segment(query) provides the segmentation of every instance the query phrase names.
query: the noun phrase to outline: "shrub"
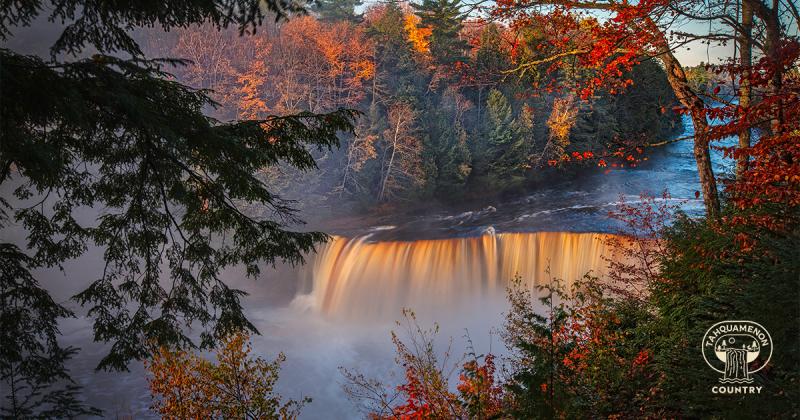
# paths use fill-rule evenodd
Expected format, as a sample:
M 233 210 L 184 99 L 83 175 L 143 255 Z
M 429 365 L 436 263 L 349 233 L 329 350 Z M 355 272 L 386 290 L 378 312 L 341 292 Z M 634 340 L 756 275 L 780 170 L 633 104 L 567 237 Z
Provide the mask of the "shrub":
M 280 364 L 286 359 L 282 353 L 272 362 L 251 355 L 252 348 L 247 334 L 239 333 L 223 339 L 216 351 L 216 364 L 190 352 L 161 347 L 153 352 L 153 358 L 145 365 L 150 375 L 148 380 L 153 400 L 153 407 L 160 415 L 170 418 L 199 418 L 280 419 L 296 419 L 303 405 L 311 401 L 308 397 L 300 401 L 289 400 L 284 403 L 274 389 L 279 376 Z

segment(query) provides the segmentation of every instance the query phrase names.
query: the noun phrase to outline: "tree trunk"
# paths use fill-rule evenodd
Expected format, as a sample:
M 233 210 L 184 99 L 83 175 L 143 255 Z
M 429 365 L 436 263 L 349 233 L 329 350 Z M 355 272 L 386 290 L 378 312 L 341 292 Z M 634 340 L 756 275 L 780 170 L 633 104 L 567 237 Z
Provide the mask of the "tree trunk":
M 782 65 L 779 61 L 779 49 L 781 41 L 781 26 L 778 14 L 778 5 L 777 0 L 773 0 L 773 6 L 768 16 L 764 18 L 766 27 L 767 39 L 767 56 L 772 60 L 773 68 L 773 75 L 772 82 L 770 86 L 770 93 L 777 98 L 773 110 L 773 118 L 771 122 L 771 129 L 773 134 L 777 135 L 781 133 L 783 128 L 783 101 L 780 97 L 782 88 L 783 70 Z
M 742 1 L 741 32 L 739 36 L 740 56 L 740 63 L 742 67 L 742 71 L 739 82 L 740 83 L 739 94 L 739 104 L 745 114 L 750 106 L 751 98 L 750 70 L 752 63 L 752 37 L 753 9 L 748 1 Z M 751 141 L 751 129 L 748 124 L 739 134 L 739 140 L 738 145 L 739 149 L 745 149 L 750 147 Z M 740 179 L 748 167 L 749 156 L 743 152 L 737 159 L 736 172 L 737 179 Z
M 765 49 L 765 55 L 771 62 L 770 64 L 773 71 L 773 76 L 769 88 L 769 93 L 777 98 L 773 106 L 772 117 L 770 123 L 770 129 L 773 135 L 781 134 L 783 123 L 783 102 L 780 97 L 783 75 L 783 67 L 779 63 L 779 51 L 781 35 L 781 26 L 778 13 L 778 0 L 773 0 L 772 4 L 772 8 L 768 7 L 760 0 L 744 0 L 751 8 L 755 16 L 759 17 L 763 21 L 765 28 L 766 39 L 764 43 Z
M 348 148 L 347 159 L 347 163 L 344 169 L 344 173 L 341 185 L 341 189 L 339 193 L 340 199 L 343 195 L 346 187 L 347 180 L 351 165 L 352 159 L 353 148 L 356 141 L 357 141 L 357 137 L 354 137 L 353 141 L 350 144 Z
M 686 75 L 679 62 L 668 48 L 657 56 L 664 64 L 669 82 L 679 101 L 689 110 L 695 133 L 693 150 L 702 191 L 707 217 L 712 220 L 718 219 L 720 214 L 720 205 L 717 188 L 710 157 L 709 142 L 709 127 L 704 111 L 705 105 L 701 98 L 690 88 Z M 668 45 L 665 40 L 663 44 Z
M 383 201 L 385 199 L 386 189 L 387 184 L 393 168 L 393 163 L 395 155 L 397 150 L 397 146 L 400 128 L 402 124 L 402 118 L 398 116 L 398 120 L 394 132 L 394 136 L 392 144 L 392 152 L 390 158 L 382 184 L 381 189 L 379 195 L 379 201 Z
M 717 188 L 710 157 L 709 142 L 709 127 L 704 113 L 692 111 L 692 120 L 695 132 L 693 151 L 699 176 L 705 208 L 706 208 L 707 217 L 712 220 L 718 219 L 720 215 L 720 205 Z

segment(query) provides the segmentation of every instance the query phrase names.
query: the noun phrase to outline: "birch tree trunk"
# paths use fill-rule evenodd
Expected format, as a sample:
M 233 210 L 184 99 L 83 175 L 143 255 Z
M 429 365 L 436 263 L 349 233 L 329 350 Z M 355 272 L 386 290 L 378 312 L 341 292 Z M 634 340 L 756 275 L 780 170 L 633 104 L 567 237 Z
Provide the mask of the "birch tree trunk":
M 705 207 L 708 218 L 714 220 L 719 218 L 720 212 L 720 205 L 717 187 L 710 156 L 709 139 L 709 126 L 704 112 L 705 104 L 701 98 L 691 89 L 684 70 L 669 48 L 660 53 L 657 57 L 664 63 L 668 80 L 680 103 L 689 110 L 689 114 L 695 131 L 693 152 L 696 162 Z M 665 39 L 663 45 L 668 45 Z
M 750 105 L 752 94 L 750 80 L 750 70 L 752 63 L 752 39 L 753 9 L 748 1 L 742 1 L 741 32 L 739 38 L 740 56 L 740 64 L 742 68 L 739 91 L 739 104 L 742 108 L 746 112 Z M 739 149 L 745 149 L 750 147 L 751 141 L 751 128 L 748 126 L 739 133 L 739 140 L 738 145 Z M 736 173 L 736 177 L 741 178 L 748 166 L 749 156 L 743 153 L 737 158 Z
M 398 117 L 395 125 L 394 134 L 392 141 L 392 150 L 388 164 L 386 168 L 386 172 L 384 176 L 379 195 L 378 200 L 383 201 L 386 197 L 386 187 L 393 170 L 393 165 L 395 156 L 397 152 L 400 129 L 403 123 L 403 117 Z

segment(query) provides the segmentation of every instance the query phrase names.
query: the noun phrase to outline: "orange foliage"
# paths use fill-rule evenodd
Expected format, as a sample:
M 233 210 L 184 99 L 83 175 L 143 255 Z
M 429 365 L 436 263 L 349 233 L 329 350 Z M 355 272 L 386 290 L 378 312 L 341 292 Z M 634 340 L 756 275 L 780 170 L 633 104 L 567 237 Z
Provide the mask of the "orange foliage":
M 378 199 L 382 201 L 389 199 L 410 185 L 421 185 L 425 183 L 424 171 L 422 165 L 422 142 L 418 133 L 418 126 L 419 113 L 407 102 L 398 102 L 391 105 L 388 111 L 387 120 L 388 126 L 383 134 L 383 139 L 389 152 L 388 162 L 383 169 L 381 186 Z
M 345 391 L 351 399 L 356 399 L 366 403 L 364 407 L 370 419 L 438 419 L 471 418 L 477 419 L 498 418 L 502 413 L 503 390 L 495 378 L 494 356 L 490 354 L 483 357 L 473 355 L 462 365 L 457 386 L 458 394 L 450 391 L 449 378 L 459 364 L 452 364 L 453 370 L 446 370 L 450 354 L 449 347 L 441 358 L 434 349 L 434 339 L 438 331 L 438 325 L 428 330 L 420 327 L 413 312 L 409 310 L 403 310 L 406 321 L 404 325 L 408 336 L 405 341 L 392 331 L 392 338 L 396 351 L 396 361 L 404 370 L 404 382 L 395 387 L 386 387 L 380 382 L 343 369 L 344 374 L 349 383 L 345 387 Z
M 264 95 L 262 93 L 266 87 L 267 75 L 267 68 L 264 60 L 256 59 L 251 62 L 243 73 L 239 74 L 237 81 L 239 86 L 238 91 L 240 97 L 238 107 L 238 114 L 239 118 L 248 119 L 257 119 L 264 118 L 269 111 L 269 107 Z
M 407 36 L 415 51 L 422 54 L 428 54 L 430 51 L 429 45 L 432 32 L 431 28 L 419 25 L 421 19 L 416 15 L 412 13 L 406 13 L 404 20 L 404 26 Z
M 550 130 L 550 135 L 559 141 L 563 147 L 569 144 L 569 134 L 576 121 L 578 110 L 577 104 L 572 96 L 568 96 L 563 98 L 558 98 L 554 100 L 551 114 L 547 121 L 547 125 Z
M 757 103 L 746 108 L 733 103 L 715 110 L 713 117 L 730 119 L 732 123 L 715 127 L 712 131 L 713 138 L 723 138 L 746 129 L 758 128 L 763 121 L 773 119 L 770 129 L 765 131 L 755 144 L 748 148 L 734 147 L 722 148 L 726 155 L 739 159 L 746 156 L 748 163 L 744 171 L 735 179 L 725 185 L 735 207 L 744 214 L 726 217 L 723 221 L 732 226 L 754 228 L 756 232 L 741 232 L 739 239 L 743 249 L 750 250 L 758 230 L 764 229 L 774 232 L 786 232 L 797 227 L 796 209 L 800 204 L 800 69 L 800 41 L 786 39 L 774 58 L 762 58 L 751 70 L 750 83 L 755 88 L 765 92 Z M 784 74 L 779 89 L 774 88 L 772 77 L 777 72 Z M 737 66 L 729 66 L 723 70 L 737 74 L 744 70 Z
M 217 349 L 217 364 L 185 351 L 160 348 L 154 351 L 152 358 L 146 365 L 149 374 L 148 381 L 153 399 L 153 407 L 161 416 L 169 418 L 195 419 L 218 418 L 295 419 L 304 404 L 311 400 L 281 402 L 281 397 L 273 392 L 278 376 L 280 365 L 286 358 L 281 353 L 275 361 L 268 362 L 259 357 L 255 358 L 250 356 L 252 349 L 246 334 L 235 334 L 221 341 L 221 347 Z
M 246 41 L 231 30 L 217 31 L 204 26 L 187 28 L 177 31 L 175 46 L 168 55 L 189 58 L 193 64 L 177 69 L 178 76 L 194 87 L 213 90 L 212 95 L 222 106 L 214 112 L 216 117 L 224 119 L 260 119 L 269 113 L 284 114 L 302 111 L 325 112 L 338 108 L 355 106 L 365 95 L 364 83 L 375 76 L 374 45 L 366 35 L 363 27 L 347 22 L 321 22 L 310 16 L 294 18 L 278 27 L 265 29 Z
M 461 395 L 461 398 L 469 413 L 471 418 L 492 418 L 499 417 L 503 411 L 503 393 L 502 388 L 495 379 L 496 367 L 494 361 L 494 355 L 489 354 L 485 356 L 482 365 L 477 357 L 464 363 L 457 388 Z
M 565 69 L 580 69 L 582 76 L 572 80 L 569 86 L 561 86 L 556 77 L 545 87 L 549 91 L 559 91 L 564 87 L 569 88 L 585 100 L 594 95 L 598 89 L 605 88 L 614 93 L 619 93 L 632 84 L 631 80 L 624 77 L 624 72 L 631 69 L 640 59 L 663 46 L 662 34 L 648 23 L 646 16 L 657 6 L 655 1 L 613 4 L 607 8 L 613 17 L 601 21 L 596 18 L 577 12 L 557 1 L 545 0 L 500 0 L 492 10 L 493 17 L 510 20 L 510 30 L 519 34 L 517 39 L 525 39 L 525 33 L 533 31 L 543 37 L 532 43 L 514 41 L 512 48 L 512 57 L 518 66 L 515 71 L 525 73 L 540 68 L 549 74 Z M 552 9 L 543 14 L 537 6 L 542 4 L 553 5 Z

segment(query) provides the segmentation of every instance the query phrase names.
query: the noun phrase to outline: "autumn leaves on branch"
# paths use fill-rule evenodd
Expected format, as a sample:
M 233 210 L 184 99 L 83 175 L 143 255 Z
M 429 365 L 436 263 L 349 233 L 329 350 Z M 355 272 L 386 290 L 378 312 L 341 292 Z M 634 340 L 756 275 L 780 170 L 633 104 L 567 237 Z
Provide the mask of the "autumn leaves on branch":
M 750 147 L 752 129 L 763 129 L 763 137 L 783 136 L 795 129 L 787 115 L 797 116 L 797 74 L 789 74 L 797 62 L 797 38 L 789 35 L 787 24 L 780 21 L 785 14 L 797 15 L 792 2 L 778 1 L 768 5 L 759 0 L 746 0 L 742 3 L 653 0 L 635 2 L 601 1 L 523 0 L 503 0 L 491 11 L 494 17 L 509 20 L 511 28 L 545 27 L 551 35 L 547 41 L 536 46 L 534 52 L 517 53 L 516 67 L 510 70 L 519 75 L 544 66 L 547 72 L 561 71 L 565 68 L 579 68 L 586 75 L 576 80 L 572 87 L 584 99 L 600 88 L 616 92 L 629 81 L 620 78 L 624 70 L 653 57 L 664 65 L 670 84 L 682 106 L 679 112 L 690 116 L 694 127 L 694 152 L 707 213 L 713 219 L 719 218 L 720 206 L 716 182 L 710 159 L 711 142 L 729 135 L 738 135 L 740 139 L 736 154 L 739 163 L 737 176 L 744 177 L 750 160 L 761 162 L 762 154 L 752 155 Z M 719 104 L 718 89 L 713 92 L 699 91 L 693 88 L 674 52 L 688 42 L 697 39 L 709 42 L 737 42 L 741 50 L 739 59 L 733 57 L 714 68 L 726 74 L 739 88 L 739 97 Z M 711 23 L 720 30 L 701 37 L 680 32 L 680 26 L 688 22 Z M 716 120 L 729 122 L 720 125 L 708 123 Z M 753 33 L 753 25 L 764 29 Z M 607 17 L 598 20 L 598 13 Z

